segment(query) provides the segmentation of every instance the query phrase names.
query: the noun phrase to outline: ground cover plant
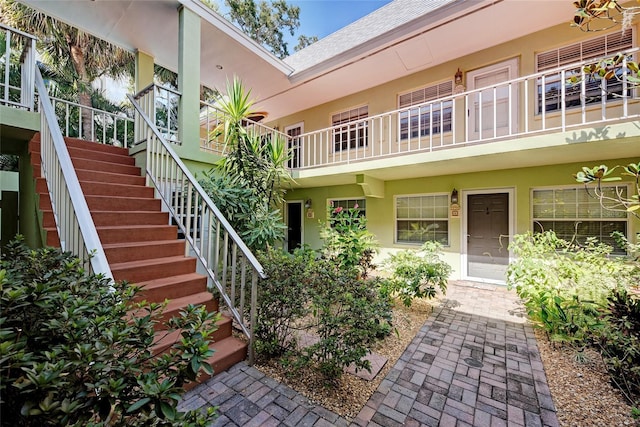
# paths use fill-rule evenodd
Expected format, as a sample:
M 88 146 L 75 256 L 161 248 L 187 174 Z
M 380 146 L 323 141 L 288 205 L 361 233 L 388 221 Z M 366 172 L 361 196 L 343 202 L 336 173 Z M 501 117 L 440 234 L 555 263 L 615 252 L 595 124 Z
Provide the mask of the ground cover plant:
M 87 274 L 76 257 L 53 248 L 32 250 L 16 240 L 7 247 L 0 262 L 0 295 L 1 301 L 0 330 L 0 400 L 3 425 L 46 426 L 62 425 L 85 426 L 208 426 L 214 419 L 213 408 L 205 412 L 179 412 L 176 408 L 185 384 L 196 379 L 201 370 L 212 372 L 206 360 L 212 353 L 208 346 L 208 338 L 215 329 L 216 314 L 191 306 L 169 322 L 170 330 L 181 330 L 181 337 L 168 351 L 157 357 L 151 350 L 155 335 L 154 327 L 163 309 L 163 305 L 134 302 L 138 289 L 123 283 L 111 284 L 101 276 Z
M 558 238 L 552 231 L 515 236 L 511 248 L 517 257 L 509 266 L 507 284 L 514 287 L 525 305 L 531 321 L 547 333 L 551 339 L 575 347 L 577 359 L 583 357 L 585 347 L 592 347 L 600 352 L 614 383 L 633 407 L 638 407 L 640 403 L 640 303 L 640 267 L 637 256 L 637 248 L 618 235 L 619 243 L 630 255 L 626 257 L 611 256 L 612 248 L 590 239 L 583 245 Z

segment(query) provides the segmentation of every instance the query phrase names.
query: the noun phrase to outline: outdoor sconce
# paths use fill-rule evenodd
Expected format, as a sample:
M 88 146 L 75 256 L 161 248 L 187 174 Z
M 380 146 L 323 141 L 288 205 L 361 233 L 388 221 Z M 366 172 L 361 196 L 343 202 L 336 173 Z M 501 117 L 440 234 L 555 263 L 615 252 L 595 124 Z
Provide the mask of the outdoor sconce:
M 450 209 L 452 218 L 453 217 L 459 217 L 460 208 L 459 205 L 458 191 L 454 188 L 452 191 L 450 200 L 451 204 Z
M 463 74 L 459 67 L 455 75 L 455 79 L 454 81 L 456 86 L 458 85 L 462 85 L 462 80 Z
M 306 209 L 310 209 L 312 206 L 312 201 L 311 199 L 307 199 L 305 202 L 305 205 L 304 205 Z
M 459 67 L 456 73 L 455 72 L 454 83 L 454 93 L 459 94 L 465 92 L 466 89 L 463 83 L 463 72 L 462 72 Z

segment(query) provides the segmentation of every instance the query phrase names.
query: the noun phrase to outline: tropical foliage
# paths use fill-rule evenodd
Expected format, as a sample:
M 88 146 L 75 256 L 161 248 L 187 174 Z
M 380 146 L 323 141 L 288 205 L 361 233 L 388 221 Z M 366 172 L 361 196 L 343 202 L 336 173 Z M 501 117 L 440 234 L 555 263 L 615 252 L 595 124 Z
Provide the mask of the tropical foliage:
M 213 420 L 214 410 L 181 412 L 176 409 L 185 384 L 196 379 L 201 371 L 212 372 L 206 360 L 212 353 L 207 344 L 216 327 L 217 315 L 189 305 L 179 317 L 170 319 L 166 333 L 180 330 L 180 338 L 163 354 L 153 354 L 152 345 L 157 337 L 155 330 L 164 305 L 139 302 L 138 289 L 125 283 L 109 283 L 104 277 L 87 274 L 76 257 L 53 248 L 31 250 L 17 240 L 7 247 L 0 262 L 0 385 L 2 425 L 43 426 L 171 426 L 208 426 Z
M 133 54 L 71 26 L 65 24 L 13 0 L 0 0 L 0 13 L 9 25 L 38 37 L 37 47 L 43 61 L 62 81 L 70 82 L 77 93 L 79 104 L 88 107 L 92 107 L 91 86 L 92 82 L 104 75 L 108 75 L 117 78 L 127 75 L 130 65 L 133 61 Z M 82 108 L 82 127 L 85 139 L 89 139 L 92 126 L 91 111 Z
M 640 408 L 640 312 L 640 264 L 638 260 L 638 247 L 627 242 L 624 236 L 618 235 L 622 245 L 630 254 L 627 258 L 610 256 L 612 248 L 591 239 L 583 246 L 558 238 L 551 230 L 545 233 L 516 235 L 510 248 L 517 257 L 508 267 L 508 287 L 514 287 L 525 305 L 529 318 L 539 327 L 548 333 L 551 339 L 574 346 L 580 351 L 586 346 L 593 346 L 601 352 L 613 380 L 632 404 Z
M 238 78 L 234 78 L 233 82 L 228 83 L 226 93 L 213 104 L 225 117 L 212 132 L 211 139 L 221 139 L 226 149 L 227 155 L 220 160 L 212 170 L 204 174 L 200 181 L 202 186 L 252 250 L 263 249 L 283 239 L 286 227 L 282 219 L 281 208 L 284 200 L 285 186 L 291 179 L 286 167 L 289 156 L 285 141 L 273 134 L 262 134 L 254 124 L 248 120 L 253 102 L 250 97 L 250 91 L 246 91 Z
M 598 165 L 591 168 L 585 167 L 574 175 L 576 181 L 584 184 L 587 192 L 595 198 L 599 200 L 601 204 L 605 209 L 626 211 L 640 219 L 640 163 L 630 163 L 625 166 L 617 166 L 610 168 L 605 165 Z M 603 190 L 602 183 L 614 182 L 621 181 L 623 177 L 629 177 L 633 179 L 634 193 L 627 197 L 623 196 L 622 187 L 616 187 L 615 196 L 608 195 Z M 623 170 L 619 176 L 612 174 L 618 169 Z

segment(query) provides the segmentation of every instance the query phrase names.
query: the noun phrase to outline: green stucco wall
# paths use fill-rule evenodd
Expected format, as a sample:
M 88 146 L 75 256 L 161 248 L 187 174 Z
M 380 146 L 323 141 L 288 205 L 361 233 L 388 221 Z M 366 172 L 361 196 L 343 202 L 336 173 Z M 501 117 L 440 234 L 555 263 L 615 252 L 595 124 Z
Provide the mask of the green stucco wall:
M 554 186 L 579 186 L 572 177 L 583 166 L 595 166 L 598 162 L 572 163 L 557 165 L 472 173 L 386 181 L 384 198 L 366 198 L 366 211 L 369 230 L 375 234 L 380 246 L 381 257 L 391 251 L 408 248 L 416 248 L 416 245 L 400 244 L 394 243 L 395 223 L 394 196 L 433 193 L 451 193 L 454 187 L 460 192 L 460 205 L 464 204 L 463 192 L 475 190 L 496 190 L 511 189 L 514 194 L 514 206 L 515 212 L 514 225 L 516 233 L 524 233 L 532 228 L 530 196 L 531 189 L 539 187 Z M 319 234 L 321 224 L 326 218 L 328 200 L 343 198 L 364 198 L 360 185 L 349 185 L 308 188 L 290 191 L 286 195 L 286 200 L 312 200 L 314 218 L 304 218 L 304 243 L 314 248 L 319 248 L 322 244 Z M 445 248 L 447 260 L 454 268 L 454 279 L 460 271 L 461 236 L 465 219 L 462 208 L 459 217 L 450 217 L 449 234 L 450 245 Z M 640 221 L 634 218 L 630 220 L 629 235 L 633 238 L 640 229 Z M 628 158 L 607 161 L 607 165 L 626 164 L 639 161 L 638 159 Z

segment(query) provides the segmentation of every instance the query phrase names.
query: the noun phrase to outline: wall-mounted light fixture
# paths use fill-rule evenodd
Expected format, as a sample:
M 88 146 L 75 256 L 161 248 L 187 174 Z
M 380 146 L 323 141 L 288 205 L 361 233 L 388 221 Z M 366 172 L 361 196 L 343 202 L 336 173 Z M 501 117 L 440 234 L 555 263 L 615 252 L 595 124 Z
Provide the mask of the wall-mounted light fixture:
M 457 205 L 459 200 L 458 197 L 458 192 L 455 188 L 452 190 L 451 197 L 451 205 Z
M 457 71 L 455 74 L 455 81 L 454 79 L 455 85 L 462 85 L 462 82 L 463 74 L 459 67 Z
M 305 202 L 305 207 L 306 209 L 310 209 L 312 206 L 312 201 L 311 199 L 307 199 Z
M 454 92 L 455 94 L 459 94 L 465 92 L 466 89 L 463 83 L 463 72 L 462 72 L 459 67 L 456 73 L 455 72 L 454 81 Z

